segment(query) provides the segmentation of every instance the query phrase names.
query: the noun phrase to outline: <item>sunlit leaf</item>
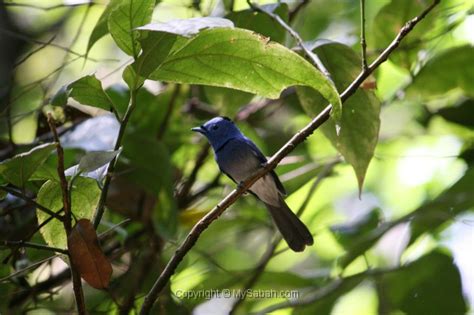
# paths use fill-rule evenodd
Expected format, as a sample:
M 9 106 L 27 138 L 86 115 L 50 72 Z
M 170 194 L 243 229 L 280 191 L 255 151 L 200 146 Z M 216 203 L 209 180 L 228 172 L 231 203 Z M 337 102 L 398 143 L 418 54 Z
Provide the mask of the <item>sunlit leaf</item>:
M 322 131 L 335 147 L 352 166 L 356 174 L 360 192 L 361 191 L 368 166 L 373 156 L 378 139 L 380 124 L 380 102 L 372 91 L 359 89 L 352 97 L 345 102 L 340 125 L 342 130 L 337 135 L 334 122 L 330 121 L 321 126 Z M 359 56 L 350 48 L 342 44 L 334 43 L 324 43 L 314 49 L 331 74 L 339 91 L 343 91 L 359 73 L 361 62 Z M 297 92 L 304 109 L 312 116 L 316 116 L 324 109 L 326 105 L 322 97 L 315 91 L 305 87 L 298 87 Z
M 112 266 L 104 254 L 99 244 L 96 232 L 93 225 L 89 219 L 80 219 L 72 229 L 67 241 L 70 258 L 72 263 L 83 279 L 91 286 L 97 289 L 104 289 L 108 287 L 112 273 Z
M 77 177 L 74 182 L 71 197 L 71 201 L 72 211 L 75 217 L 79 219 L 84 218 L 90 219 L 93 215 L 100 196 L 100 190 L 95 180 L 83 177 Z M 59 182 L 49 180 L 44 183 L 40 189 L 37 196 L 37 202 L 51 210 L 56 212 L 63 208 L 63 202 L 61 188 Z M 64 228 L 63 223 L 57 220 L 53 220 L 40 230 L 41 233 L 46 242 L 51 246 L 62 248 L 66 248 L 67 242 L 67 237 Z M 48 219 L 49 215 L 41 211 L 36 211 L 39 224 Z
M 105 35 L 109 33 L 108 24 L 108 20 L 109 16 L 113 9 L 117 7 L 123 0 L 110 0 L 96 24 L 89 38 L 87 49 L 88 53 L 95 43 Z
M 143 0 L 139 1 L 135 0 L 124 0 L 118 5 L 113 8 L 108 18 L 108 29 L 118 47 L 127 54 L 133 56 L 137 56 L 140 50 L 140 46 L 137 38 L 137 34 L 135 30 L 137 27 L 142 26 L 150 22 L 155 4 L 155 0 Z
M 278 98 L 282 90 L 288 87 L 297 85 L 308 86 L 316 90 L 333 104 L 332 116 L 337 120 L 341 117 L 341 104 L 337 91 L 330 81 L 303 58 L 290 50 L 276 43 L 270 42 L 268 38 L 243 29 L 221 28 L 205 29 L 190 39 L 178 38 L 168 52 L 157 49 L 158 58 L 165 60 L 161 63 L 157 62 L 146 68 L 140 65 L 145 64 L 151 65 L 155 54 L 155 37 L 163 38 L 160 47 L 175 39 L 160 32 L 142 31 L 144 37 L 142 41 L 143 53 L 136 63 L 135 67 L 140 74 L 151 79 L 171 82 L 208 85 L 232 88 L 272 98 Z M 155 69 L 149 76 L 150 69 Z
M 0 173 L 4 178 L 5 180 L 18 187 L 22 188 L 31 176 L 36 170 L 48 157 L 55 148 L 55 144 L 49 143 L 38 146 L 27 152 L 19 154 L 10 159 L 0 162 Z
M 102 87 L 101 81 L 97 79 L 94 75 L 87 75 L 68 85 L 67 89 L 69 92 L 69 96 L 77 101 L 82 104 L 100 108 L 107 110 L 114 108 L 114 104 L 110 98 L 105 92 Z

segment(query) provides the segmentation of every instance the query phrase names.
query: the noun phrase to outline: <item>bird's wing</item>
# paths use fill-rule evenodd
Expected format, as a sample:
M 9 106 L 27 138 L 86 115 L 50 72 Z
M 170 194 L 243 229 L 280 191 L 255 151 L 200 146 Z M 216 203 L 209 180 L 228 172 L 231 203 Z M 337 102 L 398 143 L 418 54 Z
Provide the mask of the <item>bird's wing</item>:
M 267 162 L 267 159 L 255 144 L 249 139 L 245 137 L 244 140 L 249 146 L 252 150 L 252 152 L 262 164 Z M 272 170 L 269 174 L 272 176 L 279 191 L 282 195 L 286 195 L 287 194 L 285 189 L 278 177 L 276 173 Z

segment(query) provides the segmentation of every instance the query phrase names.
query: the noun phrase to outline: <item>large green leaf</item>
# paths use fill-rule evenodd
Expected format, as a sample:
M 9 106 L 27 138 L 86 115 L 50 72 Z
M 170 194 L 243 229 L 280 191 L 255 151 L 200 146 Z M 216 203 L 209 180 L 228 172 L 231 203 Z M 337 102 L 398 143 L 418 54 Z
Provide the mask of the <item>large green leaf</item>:
M 137 56 L 140 50 L 140 46 L 137 38 L 137 34 L 135 30 L 137 27 L 142 26 L 150 22 L 155 4 L 155 0 L 123 0 L 121 4 L 113 8 L 108 18 L 108 29 L 116 43 L 126 54 L 133 56 Z
M 356 93 L 345 103 L 340 124 L 341 128 L 340 133 L 336 133 L 334 122 L 330 121 L 324 124 L 321 128 L 325 136 L 330 140 L 333 145 L 353 167 L 361 191 L 368 166 L 373 156 L 378 139 L 380 123 L 380 103 L 372 91 L 358 89 Z M 343 91 L 353 80 L 359 74 L 361 61 L 358 55 L 350 48 L 342 44 L 334 43 L 326 43 L 318 46 L 315 50 L 331 74 L 338 90 Z M 302 105 L 309 115 L 314 116 L 321 112 L 325 106 L 324 101 L 319 93 L 306 87 L 298 87 L 297 92 Z
M 282 90 L 290 86 L 308 86 L 316 90 L 333 104 L 332 115 L 336 120 L 340 120 L 342 108 L 340 99 L 336 89 L 328 79 L 303 58 L 280 44 L 270 42 L 269 39 L 247 30 L 227 28 L 213 28 L 201 31 L 193 37 L 187 38 L 162 35 L 162 31 L 142 30 L 143 39 L 142 41 L 143 53 L 138 59 L 135 66 L 139 74 L 150 79 L 182 83 L 210 85 L 231 88 L 257 94 L 271 98 L 278 98 Z M 175 39 L 177 39 L 168 52 L 156 47 L 161 47 Z M 160 43 L 156 43 L 155 38 L 159 36 L 164 38 Z M 157 58 L 163 59 L 165 55 L 164 61 L 160 63 L 153 61 Z M 150 65 L 143 68 L 144 63 Z
M 5 180 L 18 187 L 22 188 L 27 181 L 40 165 L 44 163 L 55 147 L 54 143 L 49 143 L 38 146 L 27 152 L 17 155 L 10 159 L 2 161 L 0 164 L 0 173 L 4 178 Z
M 71 205 L 74 216 L 78 219 L 84 218 L 91 219 L 100 197 L 100 190 L 95 179 L 81 177 L 77 177 L 74 182 L 71 195 Z M 49 180 L 43 184 L 38 193 L 37 198 L 37 202 L 42 205 L 55 212 L 63 208 L 62 194 L 59 182 Z M 50 246 L 61 248 L 67 248 L 67 237 L 64 228 L 63 223 L 57 220 L 52 220 L 40 230 L 43 237 Z M 49 215 L 41 211 L 37 211 L 38 225 L 49 218 Z
M 434 229 L 449 221 L 460 213 L 474 208 L 474 195 L 472 192 L 474 185 L 474 168 L 470 167 L 466 172 L 462 178 L 457 181 L 454 185 L 433 200 L 426 203 L 416 210 L 410 223 L 411 229 L 411 238 L 410 242 L 412 242 L 423 233 Z
M 87 49 L 88 53 L 90 50 L 97 41 L 104 36 L 109 32 L 108 25 L 108 20 L 109 16 L 113 9 L 115 9 L 123 0 L 110 0 L 96 24 L 89 38 Z
M 474 46 L 466 45 L 449 49 L 437 55 L 426 63 L 415 77 L 412 84 L 408 87 L 407 92 L 408 96 L 415 97 L 422 96 L 428 98 L 436 98 L 443 94 L 455 89 L 459 89 L 470 96 L 474 96 L 474 67 L 470 66 L 474 63 Z
M 386 306 L 392 311 L 400 310 L 409 315 L 422 314 L 463 314 L 467 311 L 465 302 L 463 297 L 460 274 L 453 261 L 453 258 L 446 254 L 439 251 L 434 251 L 413 262 L 397 271 L 385 274 L 376 278 L 379 282 L 378 289 L 383 291 L 383 296 L 388 302 Z

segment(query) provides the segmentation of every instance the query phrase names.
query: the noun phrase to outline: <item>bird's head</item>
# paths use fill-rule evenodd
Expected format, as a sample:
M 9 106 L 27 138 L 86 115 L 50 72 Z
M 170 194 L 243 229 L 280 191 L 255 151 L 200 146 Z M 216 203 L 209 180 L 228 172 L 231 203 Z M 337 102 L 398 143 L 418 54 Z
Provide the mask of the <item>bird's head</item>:
M 219 147 L 229 140 L 236 137 L 243 136 L 237 126 L 233 123 L 231 119 L 227 117 L 215 117 L 198 127 L 192 128 L 191 130 L 202 134 L 207 137 L 207 138 L 214 150 L 218 149 Z

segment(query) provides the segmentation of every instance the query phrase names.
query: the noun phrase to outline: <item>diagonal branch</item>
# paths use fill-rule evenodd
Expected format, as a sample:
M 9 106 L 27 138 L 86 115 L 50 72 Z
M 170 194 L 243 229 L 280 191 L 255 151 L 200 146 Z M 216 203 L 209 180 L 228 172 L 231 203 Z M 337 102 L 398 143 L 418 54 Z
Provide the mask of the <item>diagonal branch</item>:
M 201 233 L 256 182 L 260 178 L 275 168 L 279 162 L 308 137 L 325 122 L 329 119 L 332 106 L 328 105 L 325 109 L 306 126 L 295 134 L 273 157 L 268 160 L 268 163 L 243 182 L 222 200 L 193 227 L 183 242 L 178 248 L 167 264 L 147 295 L 140 311 L 140 315 L 149 314 L 154 303 L 184 257 L 195 244 Z M 440 0 L 434 0 L 432 4 L 425 9 L 421 14 L 406 23 L 392 42 L 377 58 L 367 69 L 362 71 L 340 96 L 342 102 L 344 102 L 354 94 L 366 78 L 385 61 L 386 61 L 391 53 L 398 47 L 400 43 L 421 20 L 435 7 L 439 4 Z

